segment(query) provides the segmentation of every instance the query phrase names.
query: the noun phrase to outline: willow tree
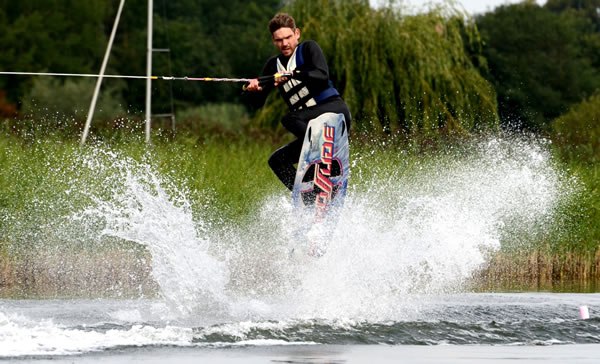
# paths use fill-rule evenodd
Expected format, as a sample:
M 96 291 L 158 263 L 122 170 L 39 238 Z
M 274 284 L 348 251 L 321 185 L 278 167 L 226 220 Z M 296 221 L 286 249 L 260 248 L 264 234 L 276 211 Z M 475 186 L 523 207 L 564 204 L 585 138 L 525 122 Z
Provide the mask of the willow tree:
M 291 2 L 285 10 L 293 14 L 302 30 L 302 39 L 315 39 L 321 46 L 328 60 L 332 78 L 348 104 L 353 115 L 355 128 L 367 131 L 402 132 L 409 136 L 434 137 L 444 134 L 466 134 L 478 128 L 489 127 L 495 128 L 498 124 L 497 108 L 494 89 L 479 73 L 466 50 L 477 46 L 478 36 L 475 27 L 470 24 L 463 14 L 449 6 L 438 7 L 425 14 L 403 15 L 400 9 L 391 5 L 377 9 L 371 8 L 367 0 L 301 0 Z M 264 123 L 276 123 L 279 116 L 275 113 L 282 108 L 276 98 L 272 98 L 257 118 Z

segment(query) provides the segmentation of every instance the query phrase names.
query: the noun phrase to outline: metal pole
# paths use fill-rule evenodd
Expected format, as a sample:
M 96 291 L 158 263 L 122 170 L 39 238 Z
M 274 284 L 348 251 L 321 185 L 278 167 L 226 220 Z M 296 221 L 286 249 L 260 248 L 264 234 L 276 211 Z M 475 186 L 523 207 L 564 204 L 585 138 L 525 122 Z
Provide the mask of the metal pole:
M 153 0 L 148 0 L 148 18 L 147 41 L 147 71 L 146 100 L 146 142 L 149 143 L 151 135 L 151 89 L 152 81 L 151 77 L 152 73 L 152 64 L 153 42 L 152 38 L 153 36 Z
M 124 7 L 125 0 L 121 0 L 120 3 L 112 30 L 102 64 L 99 76 L 98 77 L 89 110 L 81 140 L 80 145 L 84 145 L 86 141 L 88 135 L 96 105 L 100 89 L 106 68 L 113 43 L 118 26 L 123 7 Z

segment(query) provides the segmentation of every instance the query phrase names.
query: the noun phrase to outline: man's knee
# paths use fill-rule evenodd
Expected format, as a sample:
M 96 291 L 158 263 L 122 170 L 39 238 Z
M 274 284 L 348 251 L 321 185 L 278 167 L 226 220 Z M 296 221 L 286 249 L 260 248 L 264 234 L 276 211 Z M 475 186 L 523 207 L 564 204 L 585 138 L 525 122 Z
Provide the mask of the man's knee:
M 269 167 L 273 170 L 275 171 L 281 169 L 281 166 L 285 164 L 285 154 L 284 150 L 280 149 L 279 149 L 274 152 L 271 155 L 268 160 Z
M 281 120 L 282 125 L 289 131 L 290 129 L 294 124 L 294 118 L 290 114 L 286 114 Z
M 292 133 L 299 139 L 303 139 L 306 129 L 308 122 L 303 120 L 298 116 L 292 113 L 291 113 L 284 116 L 281 120 L 281 122 L 285 129 Z

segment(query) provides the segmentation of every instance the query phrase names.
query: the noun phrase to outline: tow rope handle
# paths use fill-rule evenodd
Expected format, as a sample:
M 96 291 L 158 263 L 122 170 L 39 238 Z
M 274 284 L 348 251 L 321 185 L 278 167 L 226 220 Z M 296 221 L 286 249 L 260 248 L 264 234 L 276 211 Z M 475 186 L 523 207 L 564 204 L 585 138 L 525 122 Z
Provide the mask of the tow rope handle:
M 298 71 L 293 72 L 295 73 L 289 72 L 279 72 L 272 75 L 266 75 L 258 77 L 258 82 L 260 87 L 263 87 L 267 85 L 272 84 L 274 83 L 276 78 L 281 78 L 286 77 L 291 78 L 295 75 L 298 74 Z M 246 84 L 241 88 L 246 92 L 247 88 L 248 84 Z

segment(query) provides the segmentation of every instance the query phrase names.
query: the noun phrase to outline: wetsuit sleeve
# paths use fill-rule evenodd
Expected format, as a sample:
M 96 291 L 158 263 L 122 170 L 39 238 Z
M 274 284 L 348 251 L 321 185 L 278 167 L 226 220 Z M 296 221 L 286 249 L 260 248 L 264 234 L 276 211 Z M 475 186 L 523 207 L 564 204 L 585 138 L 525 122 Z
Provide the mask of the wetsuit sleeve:
M 244 98 L 247 104 L 253 109 L 257 109 L 263 106 L 270 92 L 274 87 L 274 85 L 264 85 L 262 91 L 258 92 L 244 92 Z M 277 72 L 276 61 L 276 57 L 273 57 L 267 61 L 263 68 L 260 75 L 262 76 L 267 75 L 272 75 Z
M 299 73 L 294 77 L 302 81 L 309 82 L 314 85 L 318 85 L 323 88 L 328 87 L 329 75 L 329 71 L 326 59 L 320 46 L 314 41 L 306 41 L 303 46 L 303 50 L 302 54 L 304 58 L 304 64 L 298 67 Z

